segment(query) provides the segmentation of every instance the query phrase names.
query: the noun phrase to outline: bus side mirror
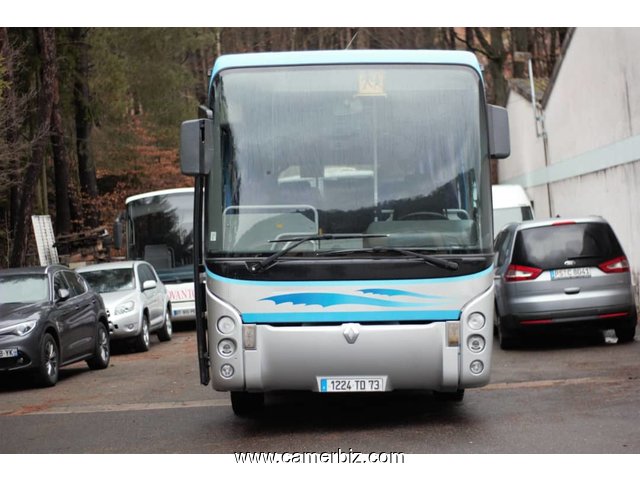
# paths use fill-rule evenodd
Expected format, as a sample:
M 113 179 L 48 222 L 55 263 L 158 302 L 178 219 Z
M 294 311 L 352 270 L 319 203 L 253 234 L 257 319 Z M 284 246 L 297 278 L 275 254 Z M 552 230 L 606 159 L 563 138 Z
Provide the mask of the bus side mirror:
M 113 234 L 114 248 L 119 250 L 122 246 L 123 234 L 123 228 L 122 221 L 118 219 L 114 224 L 113 227 Z
M 208 175 L 211 170 L 213 162 L 214 146 L 213 134 L 214 130 L 213 125 L 213 120 L 208 118 L 201 118 L 183 122 L 181 126 L 180 145 L 180 154 L 181 170 L 184 175 L 192 176 L 203 175 Z
M 510 135 L 509 128 L 508 113 L 505 108 L 492 105 L 488 105 L 488 117 L 489 143 L 490 157 L 500 159 L 510 156 Z

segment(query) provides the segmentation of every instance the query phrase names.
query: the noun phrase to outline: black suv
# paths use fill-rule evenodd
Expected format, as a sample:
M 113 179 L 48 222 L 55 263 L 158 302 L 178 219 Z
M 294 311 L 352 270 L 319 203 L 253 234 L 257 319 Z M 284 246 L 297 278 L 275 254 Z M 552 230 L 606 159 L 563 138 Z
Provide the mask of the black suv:
M 0 271 L 0 371 L 30 371 L 39 386 L 54 386 L 57 382 L 60 367 L 72 363 L 85 360 L 91 369 L 104 369 L 109 365 L 110 357 L 108 320 L 101 297 L 89 287 L 79 274 L 64 266 L 54 266 L 8 269 Z

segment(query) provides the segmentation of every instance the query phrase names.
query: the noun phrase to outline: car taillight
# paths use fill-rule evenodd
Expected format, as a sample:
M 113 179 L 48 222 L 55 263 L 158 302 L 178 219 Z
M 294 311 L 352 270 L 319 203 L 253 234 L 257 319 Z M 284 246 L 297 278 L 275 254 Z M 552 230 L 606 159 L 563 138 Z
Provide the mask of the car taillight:
M 512 264 L 508 268 L 504 276 L 505 280 L 509 282 L 521 281 L 528 280 L 533 280 L 537 278 L 542 272 L 542 270 L 537 268 Z
M 604 262 L 598 265 L 601 270 L 606 273 L 621 273 L 629 271 L 629 264 L 627 259 L 624 255 Z

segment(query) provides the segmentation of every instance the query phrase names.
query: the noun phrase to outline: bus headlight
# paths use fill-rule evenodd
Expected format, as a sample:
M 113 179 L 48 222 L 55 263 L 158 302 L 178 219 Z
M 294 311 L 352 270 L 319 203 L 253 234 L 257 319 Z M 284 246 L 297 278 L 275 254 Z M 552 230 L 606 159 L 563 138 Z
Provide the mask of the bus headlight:
M 228 334 L 232 333 L 235 327 L 235 323 L 233 319 L 227 316 L 224 316 L 218 319 L 217 326 L 218 330 L 223 334 Z
M 480 335 L 471 335 L 467 341 L 468 348 L 474 353 L 479 353 L 483 351 L 486 343 L 484 338 Z
M 234 354 L 236 350 L 236 346 L 234 341 L 230 339 L 222 339 L 218 344 L 218 351 L 221 356 L 228 357 Z
M 479 330 L 484 327 L 486 322 L 485 317 L 482 313 L 478 312 L 472 312 L 467 319 L 467 323 L 470 328 L 474 330 Z
M 234 373 L 234 369 L 231 365 L 227 364 L 225 364 L 221 366 L 220 371 L 221 376 L 228 379 L 232 377 Z
M 470 365 L 470 372 L 476 375 L 481 374 L 484 369 L 484 365 L 482 361 L 478 360 L 474 360 Z

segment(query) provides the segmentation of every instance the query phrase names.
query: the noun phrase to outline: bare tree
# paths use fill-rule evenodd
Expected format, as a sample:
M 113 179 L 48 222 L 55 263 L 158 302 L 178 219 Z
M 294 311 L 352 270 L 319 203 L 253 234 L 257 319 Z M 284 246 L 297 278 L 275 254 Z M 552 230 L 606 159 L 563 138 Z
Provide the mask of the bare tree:
M 88 28 L 71 28 L 70 38 L 74 47 L 75 57 L 73 101 L 75 116 L 76 150 L 78 162 L 78 174 L 80 189 L 83 199 L 84 224 L 90 227 L 97 227 L 99 223 L 99 212 L 95 204 L 98 193 L 96 174 L 96 170 L 89 146 L 93 122 L 90 107 L 90 90 L 89 86 L 90 68 L 88 34 Z
M 56 212 L 55 218 L 56 232 L 59 234 L 67 234 L 71 232 L 70 190 L 69 161 L 64 139 L 65 139 L 60 102 L 60 86 L 56 67 L 56 74 L 53 80 L 51 106 L 51 142 L 54 170 L 54 180 Z
M 9 259 L 9 265 L 13 267 L 22 266 L 25 262 L 26 247 L 33 208 L 33 201 L 37 180 L 44 162 L 46 148 L 48 141 L 48 136 L 42 135 L 34 145 L 32 155 L 26 167 L 21 190 L 21 199 L 14 228 L 14 238 Z M 38 28 L 38 49 L 41 60 L 41 86 L 38 97 L 37 119 L 41 122 L 38 129 L 42 132 L 49 132 L 50 128 L 53 107 L 54 85 L 57 75 L 55 33 L 54 28 Z

